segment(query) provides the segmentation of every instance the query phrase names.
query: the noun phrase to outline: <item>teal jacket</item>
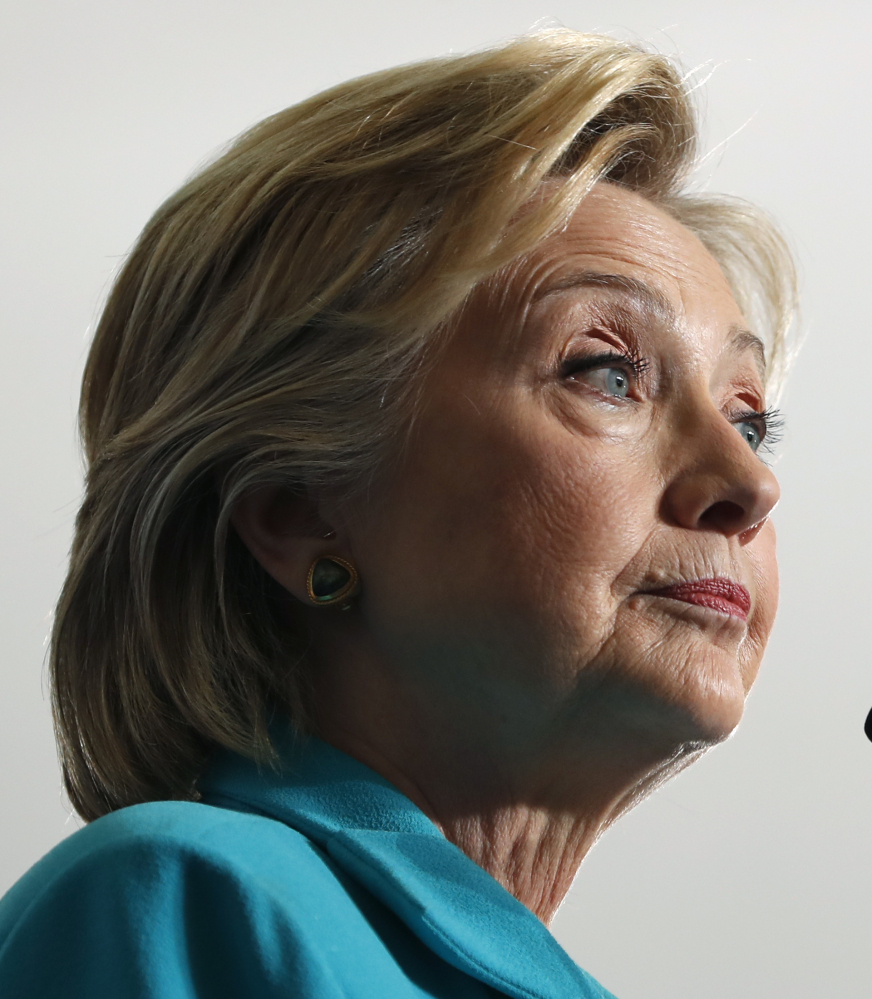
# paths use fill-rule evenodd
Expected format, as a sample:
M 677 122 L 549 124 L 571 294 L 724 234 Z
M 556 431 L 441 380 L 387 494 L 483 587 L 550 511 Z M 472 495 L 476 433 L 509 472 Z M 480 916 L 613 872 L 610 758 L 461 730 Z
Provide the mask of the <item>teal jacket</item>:
M 422 999 L 484 999 L 495 994 L 534 999 L 608 999 L 611 995 L 570 959 L 541 922 L 486 872 L 442 836 L 432 822 L 396 788 L 361 763 L 316 738 L 301 745 L 289 737 L 279 746 L 285 765 L 280 774 L 228 753 L 216 760 L 203 783 L 203 802 L 156 802 L 129 807 L 102 817 L 66 839 L 26 874 L 0 902 L 0 995 L 5 999 L 231 999 Z

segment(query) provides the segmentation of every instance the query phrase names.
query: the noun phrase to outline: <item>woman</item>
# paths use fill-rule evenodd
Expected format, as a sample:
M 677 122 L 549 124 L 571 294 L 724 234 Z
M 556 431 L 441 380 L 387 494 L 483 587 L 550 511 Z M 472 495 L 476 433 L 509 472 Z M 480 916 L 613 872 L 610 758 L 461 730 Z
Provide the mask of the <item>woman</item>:
M 764 459 L 777 423 L 764 398 L 779 371 L 792 298 L 791 264 L 775 231 L 747 206 L 680 193 L 695 149 L 692 117 L 683 83 L 667 61 L 611 39 L 562 31 L 534 35 L 482 54 L 433 61 L 353 81 L 263 121 L 171 198 L 150 221 L 112 290 L 86 366 L 81 414 L 89 477 L 51 647 L 54 705 L 68 794 L 89 825 L 56 848 L 12 889 L 0 908 L 0 995 L 41 996 L 571 997 L 609 995 L 567 957 L 546 929 L 587 851 L 616 817 L 735 729 L 773 622 L 777 593 L 772 512 L 779 488 Z

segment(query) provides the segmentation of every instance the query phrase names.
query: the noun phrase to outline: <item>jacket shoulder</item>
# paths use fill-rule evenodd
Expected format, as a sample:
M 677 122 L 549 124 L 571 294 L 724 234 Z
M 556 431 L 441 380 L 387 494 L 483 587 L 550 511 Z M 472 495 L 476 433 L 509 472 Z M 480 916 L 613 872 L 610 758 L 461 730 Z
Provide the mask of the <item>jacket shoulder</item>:
M 110 894 L 124 886 L 125 895 L 170 889 L 170 879 L 184 878 L 200 867 L 242 878 L 266 889 L 275 888 L 276 867 L 281 867 L 282 881 L 330 877 L 330 862 L 304 835 L 272 818 L 198 803 L 166 801 L 136 805 L 105 815 L 68 837 L 28 871 L 0 902 L 0 939 L 7 919 L 39 901 L 42 895 L 72 887 L 81 879 L 86 879 L 91 895 L 103 889 Z
M 77 996 L 70 983 L 84 994 L 181 997 L 220 994 L 286 995 L 289 975 L 330 977 L 331 971 L 317 958 L 324 942 L 312 936 L 312 926 L 355 922 L 356 908 L 341 872 L 302 834 L 271 818 L 197 803 L 161 802 L 133 806 L 102 817 L 67 838 L 38 863 L 0 900 L 0 994 L 27 997 Z M 313 995 L 333 995 L 327 981 Z
M 274 859 L 276 846 L 288 861 L 311 864 L 317 858 L 313 844 L 299 832 L 272 818 L 194 802 L 162 801 L 131 806 L 108 814 L 92 822 L 65 839 L 31 869 L 15 887 L 25 884 L 30 895 L 40 886 L 95 864 L 103 868 L 120 864 L 129 874 L 131 862 L 147 866 L 168 863 L 202 862 L 230 868 L 240 865 L 253 870 L 261 863 Z
M 374 995 L 406 999 L 442 996 L 463 999 L 487 995 L 487 988 L 433 954 L 404 923 L 304 835 L 274 818 L 200 803 L 162 802 L 133 806 L 105 816 L 69 837 L 32 868 L 0 902 L 0 995 L 26 999 L 83 999 L 105 994 L 117 999 L 215 999 L 229 995 L 276 999 L 299 995 L 319 999 L 369 999 Z

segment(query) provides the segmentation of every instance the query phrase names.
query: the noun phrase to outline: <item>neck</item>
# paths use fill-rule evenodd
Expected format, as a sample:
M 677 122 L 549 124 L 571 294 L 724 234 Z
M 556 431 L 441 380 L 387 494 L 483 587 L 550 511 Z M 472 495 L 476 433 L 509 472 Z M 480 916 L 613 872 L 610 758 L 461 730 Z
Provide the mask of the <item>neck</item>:
M 604 713 L 602 696 L 576 705 L 570 716 L 536 717 L 535 707 L 508 721 L 489 699 L 463 704 L 400 686 L 395 672 L 382 670 L 376 660 L 345 655 L 339 667 L 333 657 L 317 664 L 314 708 L 318 735 L 385 777 L 428 815 L 446 837 L 491 875 L 547 925 L 552 921 L 585 857 L 604 831 L 618 818 L 665 780 L 702 754 L 702 744 L 677 736 L 642 734 Z

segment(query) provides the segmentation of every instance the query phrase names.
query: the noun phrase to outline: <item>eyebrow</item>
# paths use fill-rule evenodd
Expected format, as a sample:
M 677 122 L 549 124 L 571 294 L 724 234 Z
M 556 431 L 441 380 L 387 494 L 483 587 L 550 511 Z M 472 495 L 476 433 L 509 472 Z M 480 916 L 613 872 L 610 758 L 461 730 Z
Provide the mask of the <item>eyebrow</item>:
M 550 295 L 574 288 L 598 287 L 616 290 L 632 298 L 666 324 L 676 325 L 677 317 L 671 303 L 661 291 L 638 279 L 625 275 L 586 270 L 571 273 L 556 281 L 537 290 L 533 296 L 532 302 L 537 302 Z M 734 324 L 730 329 L 729 350 L 737 356 L 750 351 L 762 377 L 766 378 L 767 368 L 764 342 L 750 331 Z
M 531 301 L 536 302 L 550 295 L 574 288 L 599 287 L 612 289 L 623 293 L 632 298 L 666 322 L 673 325 L 677 322 L 675 312 L 668 299 L 662 292 L 640 280 L 626 275 L 606 273 L 588 270 L 571 273 L 537 290 Z
M 728 345 L 733 353 L 739 355 L 749 350 L 753 355 L 761 376 L 765 380 L 767 373 L 767 365 L 765 347 L 763 341 L 757 336 L 748 330 L 734 325 L 731 329 L 730 341 Z

